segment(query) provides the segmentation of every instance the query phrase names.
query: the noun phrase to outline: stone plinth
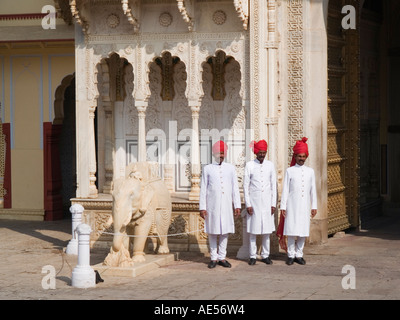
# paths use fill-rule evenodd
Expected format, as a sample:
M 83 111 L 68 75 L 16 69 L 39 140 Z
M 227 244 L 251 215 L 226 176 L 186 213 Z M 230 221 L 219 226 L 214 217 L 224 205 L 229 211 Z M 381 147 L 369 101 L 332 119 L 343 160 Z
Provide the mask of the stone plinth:
M 135 277 L 140 275 L 146 272 L 151 271 L 174 261 L 177 260 L 177 254 L 169 254 L 163 255 L 151 254 L 147 254 L 145 262 L 135 262 L 134 266 L 130 267 L 112 267 L 106 266 L 101 263 L 93 266 L 94 269 L 99 272 L 100 276 L 106 276 L 129 277 Z

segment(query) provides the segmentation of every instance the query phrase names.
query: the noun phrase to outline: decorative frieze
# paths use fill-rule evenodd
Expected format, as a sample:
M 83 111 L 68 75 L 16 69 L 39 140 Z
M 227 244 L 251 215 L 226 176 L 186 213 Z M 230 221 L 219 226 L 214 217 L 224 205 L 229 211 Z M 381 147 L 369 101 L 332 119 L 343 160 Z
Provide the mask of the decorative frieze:
M 288 74 L 288 160 L 289 164 L 292 156 L 292 149 L 297 140 L 301 139 L 303 135 L 303 117 L 304 95 L 304 43 L 303 0 L 287 0 L 287 39 L 286 44 L 287 52 Z

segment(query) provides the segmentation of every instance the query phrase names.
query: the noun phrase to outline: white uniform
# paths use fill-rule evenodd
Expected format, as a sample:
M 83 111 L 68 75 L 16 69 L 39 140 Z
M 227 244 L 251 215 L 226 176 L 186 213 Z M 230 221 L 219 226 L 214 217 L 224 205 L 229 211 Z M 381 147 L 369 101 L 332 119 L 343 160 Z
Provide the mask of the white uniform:
M 273 163 L 265 159 L 261 164 L 258 159 L 246 163 L 243 187 L 246 207 L 253 207 L 253 215 L 246 214 L 247 230 L 249 234 L 249 248 L 250 258 L 256 258 L 257 245 L 256 244 L 256 234 L 262 234 L 261 256 L 263 259 L 269 257 L 270 247 L 270 235 L 275 229 L 274 216 L 271 212 L 271 206 L 276 207 L 276 200 L 277 196 L 276 189 L 276 175 Z
M 201 180 L 200 197 L 199 209 L 208 211 L 205 220 L 205 232 L 208 233 L 211 260 L 225 260 L 228 237 L 228 233 L 235 233 L 233 208 L 241 208 L 240 196 L 235 168 L 233 165 L 223 162 L 219 165 L 218 163 L 214 162 L 204 167 Z M 219 244 L 217 249 L 217 235 L 219 235 Z
M 253 215 L 247 214 L 247 232 L 254 234 L 271 234 L 275 229 L 274 215 L 271 214 L 271 207 L 276 207 L 276 200 L 277 196 L 276 187 L 276 175 L 274 166 L 271 161 L 265 160 L 261 163 L 256 159 L 246 163 L 243 186 L 246 207 L 253 207 Z
M 235 233 L 233 208 L 241 208 L 240 195 L 235 167 L 231 164 L 222 162 L 220 166 L 216 161 L 204 167 L 201 179 L 200 198 L 199 209 L 208 211 L 205 221 L 205 232 L 209 234 L 220 234 Z
M 286 210 L 286 215 L 283 234 L 289 236 L 298 236 L 305 237 L 309 236 L 311 209 L 317 209 L 317 201 L 315 179 L 315 175 L 313 169 L 304 165 L 301 166 L 297 164 L 286 170 L 282 192 L 280 207 L 281 210 Z
M 297 164 L 286 170 L 281 198 L 280 210 L 286 210 L 286 214 L 283 233 L 284 235 L 288 236 L 288 254 L 289 258 L 299 258 L 303 256 L 303 249 L 305 241 L 305 237 L 309 237 L 311 209 L 317 209 L 317 200 L 315 178 L 314 170 L 311 168 L 304 165 L 301 166 Z M 295 237 L 298 236 L 297 242 L 295 245 Z

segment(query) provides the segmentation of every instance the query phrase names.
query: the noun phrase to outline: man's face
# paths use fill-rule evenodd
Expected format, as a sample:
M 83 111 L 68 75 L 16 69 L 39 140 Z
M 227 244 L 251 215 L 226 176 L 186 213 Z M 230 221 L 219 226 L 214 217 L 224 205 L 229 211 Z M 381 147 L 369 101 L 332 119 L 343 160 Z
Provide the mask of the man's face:
M 300 165 L 300 166 L 304 164 L 307 158 L 307 157 L 306 153 L 299 153 L 301 154 L 296 154 L 295 157 L 296 164 Z
M 214 153 L 213 156 L 216 162 L 220 164 L 221 163 L 223 162 L 225 157 L 225 153 L 222 151 L 220 152 Z
M 267 151 L 265 150 L 260 150 L 256 155 L 257 157 L 257 161 L 258 159 L 261 164 L 265 158 L 265 157 L 267 153 Z

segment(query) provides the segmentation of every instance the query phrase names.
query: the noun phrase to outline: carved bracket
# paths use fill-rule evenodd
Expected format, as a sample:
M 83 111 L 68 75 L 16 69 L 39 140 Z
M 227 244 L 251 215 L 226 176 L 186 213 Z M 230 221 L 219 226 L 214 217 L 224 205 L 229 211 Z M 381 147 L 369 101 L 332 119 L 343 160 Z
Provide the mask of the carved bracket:
M 122 5 L 122 8 L 124 13 L 127 17 L 129 23 L 133 25 L 135 33 L 139 31 L 140 27 L 139 19 L 140 11 L 140 1 L 134 0 L 123 0 L 121 1 Z
M 234 0 L 234 6 L 237 13 L 242 22 L 244 30 L 247 30 L 248 26 L 249 16 L 249 4 L 248 0 Z
M 72 16 L 74 17 L 77 23 L 81 25 L 83 33 L 86 35 L 90 34 L 89 33 L 88 31 L 89 29 L 89 25 L 87 21 L 84 17 L 82 13 L 82 7 L 80 8 L 78 8 L 78 0 L 70 0 L 70 8 Z
M 184 20 L 188 25 L 188 27 L 189 31 L 193 31 L 194 25 L 194 18 L 193 20 L 194 13 L 194 9 L 193 0 L 177 0 L 178 9 L 182 16 Z

